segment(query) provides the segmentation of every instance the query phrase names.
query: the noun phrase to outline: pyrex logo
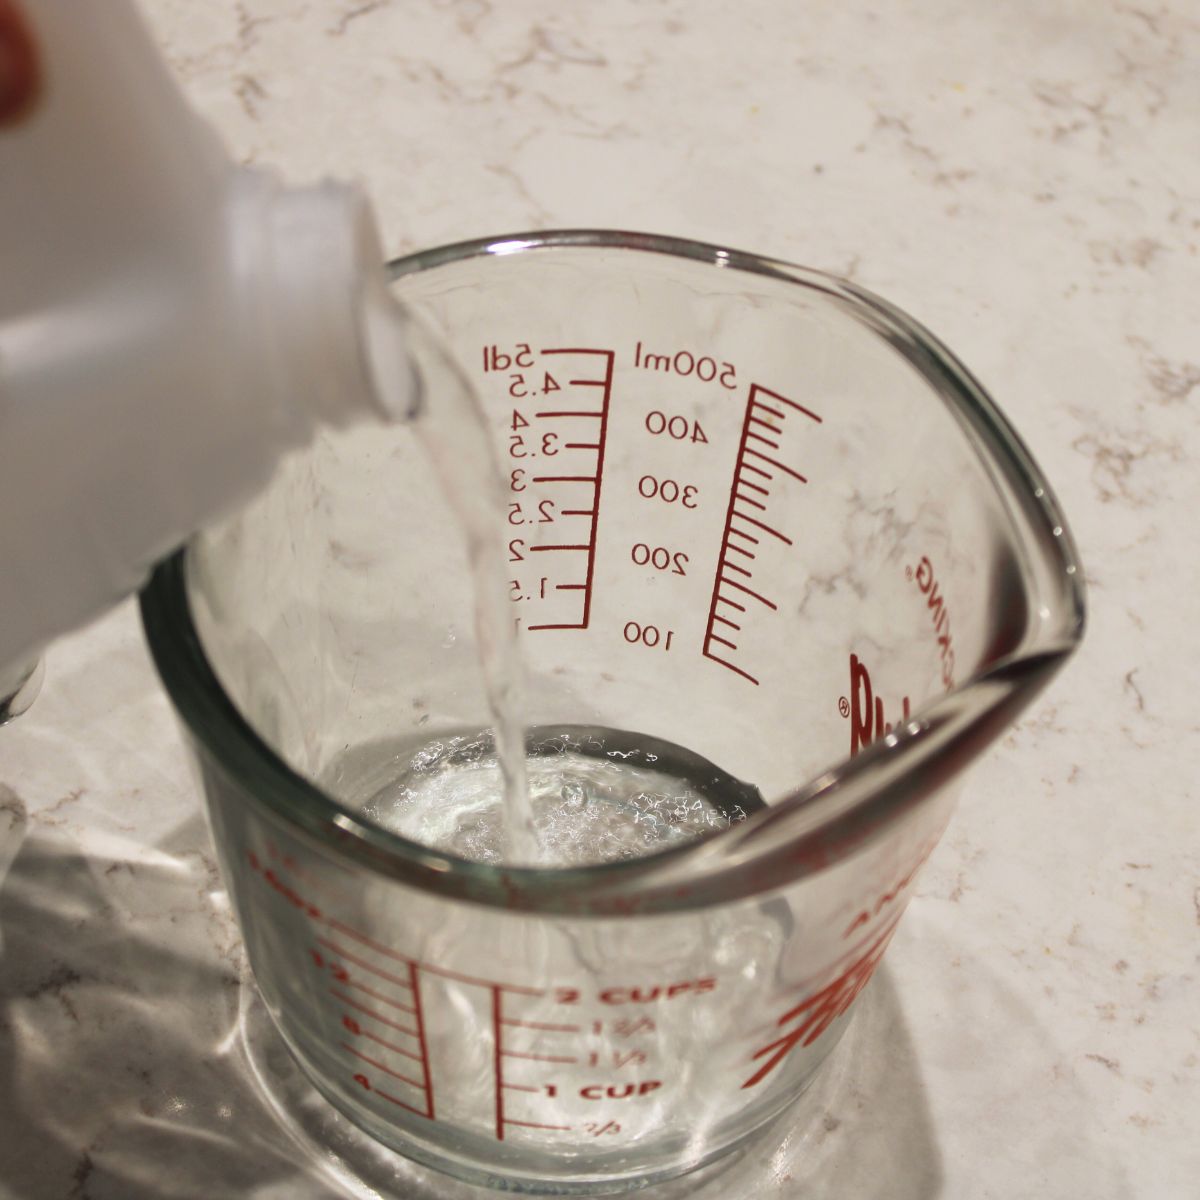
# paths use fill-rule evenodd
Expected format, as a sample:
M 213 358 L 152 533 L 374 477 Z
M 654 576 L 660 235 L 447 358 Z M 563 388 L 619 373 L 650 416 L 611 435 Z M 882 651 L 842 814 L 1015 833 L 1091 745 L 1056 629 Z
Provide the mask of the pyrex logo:
M 854 755 L 874 741 L 888 733 L 896 722 L 889 723 L 886 719 L 883 699 L 875 694 L 868 667 L 852 652 L 849 657 L 850 683 L 849 695 L 841 697 L 838 708 L 843 717 L 848 717 L 850 724 L 850 755 Z M 910 701 L 908 696 L 903 696 L 901 703 L 901 721 L 907 721 L 910 716 Z

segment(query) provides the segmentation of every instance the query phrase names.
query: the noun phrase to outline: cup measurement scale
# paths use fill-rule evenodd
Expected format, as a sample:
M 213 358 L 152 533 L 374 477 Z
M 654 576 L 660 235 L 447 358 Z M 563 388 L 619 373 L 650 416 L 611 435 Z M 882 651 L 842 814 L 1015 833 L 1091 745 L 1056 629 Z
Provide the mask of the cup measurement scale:
M 760 681 L 754 661 L 770 643 L 770 619 L 781 601 L 762 580 L 780 575 L 781 557 L 793 554 L 798 531 L 774 513 L 798 510 L 791 490 L 808 485 L 805 464 L 822 417 L 796 399 L 757 382 L 743 384 L 734 364 L 684 350 L 659 354 L 638 343 L 623 354 L 614 349 L 491 343 L 482 348 L 481 394 L 486 408 L 502 425 L 501 451 L 507 484 L 509 588 L 519 622 L 528 633 L 596 629 L 596 604 L 607 580 L 622 581 L 632 572 L 659 576 L 661 595 L 670 594 L 671 621 L 628 608 L 607 620 L 624 643 L 669 653 L 694 651 L 757 687 Z M 744 644 L 748 629 L 757 631 L 753 652 Z M 605 520 L 615 505 L 624 520 Z
M 549 981 L 537 986 L 458 971 L 400 952 L 361 931 L 339 911 L 354 904 L 354 896 L 270 840 L 247 854 L 247 863 L 265 891 L 294 916 L 299 943 L 307 947 L 307 987 L 329 1033 L 327 1043 L 366 1104 L 402 1124 L 401 1113 L 429 1123 L 470 1113 L 499 1143 L 574 1134 L 587 1140 L 636 1134 L 675 1090 L 670 1052 L 663 1054 L 656 1037 L 689 1007 L 717 997 L 726 983 L 720 972 L 606 985 L 595 991 Z M 777 996 L 787 1011 L 749 1024 L 753 1048 L 741 1055 L 727 1086 L 738 1092 L 758 1088 L 799 1048 L 811 1045 L 844 1015 L 869 981 L 895 930 L 903 907 L 893 904 L 935 842 L 926 847 L 896 891 L 883 921 L 845 944 L 842 954 L 823 968 L 791 983 Z M 483 1045 L 486 1058 L 465 1072 L 458 1054 L 465 1045 Z

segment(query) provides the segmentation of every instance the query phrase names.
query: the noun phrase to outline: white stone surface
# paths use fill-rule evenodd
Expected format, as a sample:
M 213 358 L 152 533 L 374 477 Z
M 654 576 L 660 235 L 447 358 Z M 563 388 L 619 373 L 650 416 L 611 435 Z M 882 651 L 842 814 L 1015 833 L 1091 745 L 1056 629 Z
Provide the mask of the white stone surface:
M 1031 713 L 975 772 L 870 996 L 870 1020 L 888 1035 L 865 1049 L 874 1089 L 843 1079 L 817 1131 L 778 1133 L 729 1175 L 690 1193 L 705 1197 L 1179 1198 L 1199 1195 L 1200 857 L 1196 511 L 1200 511 L 1200 12 L 1190 0 L 1129 4 L 1106 0 L 897 0 L 552 2 L 548 0 L 244 0 L 152 0 L 147 13 L 190 95 L 243 159 L 277 164 L 298 181 L 324 173 L 362 178 L 377 201 L 391 253 L 489 233 L 559 226 L 623 227 L 702 238 L 841 273 L 892 299 L 939 333 L 979 375 L 1028 441 L 1072 521 L 1090 583 L 1090 632 L 1081 653 Z M 52 649 L 43 696 L 0 740 L 0 924 L 0 1195 L 32 1200 L 239 1196 L 320 1200 L 357 1193 L 288 1143 L 241 1066 L 232 1032 L 245 1002 L 238 943 L 178 738 L 128 607 Z M 397 1177 L 397 1196 L 476 1195 L 415 1169 Z

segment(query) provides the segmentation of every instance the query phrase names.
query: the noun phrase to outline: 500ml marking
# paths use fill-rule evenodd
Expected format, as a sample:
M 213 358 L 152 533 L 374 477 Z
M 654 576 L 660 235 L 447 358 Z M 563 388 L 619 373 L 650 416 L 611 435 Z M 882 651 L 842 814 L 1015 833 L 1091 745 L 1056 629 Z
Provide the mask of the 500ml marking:
M 776 392 L 751 383 L 741 430 L 702 653 L 756 686 L 760 680 L 733 660 L 739 652 L 738 635 L 760 607 L 777 612 L 777 604 L 755 587 L 755 560 L 775 541 L 792 547 L 793 539 L 774 525 L 770 519 L 774 488 L 785 478 L 806 484 L 808 478 L 785 460 L 795 454 L 785 445 L 798 421 L 821 423 L 821 417 L 800 404 Z
M 645 370 L 669 373 L 684 377 L 693 377 L 703 383 L 716 382 L 728 390 L 737 390 L 736 367 L 728 361 L 719 362 L 709 355 L 698 356 L 688 350 L 683 349 L 670 354 L 653 353 L 644 351 L 642 341 L 637 341 L 634 354 L 634 366 Z

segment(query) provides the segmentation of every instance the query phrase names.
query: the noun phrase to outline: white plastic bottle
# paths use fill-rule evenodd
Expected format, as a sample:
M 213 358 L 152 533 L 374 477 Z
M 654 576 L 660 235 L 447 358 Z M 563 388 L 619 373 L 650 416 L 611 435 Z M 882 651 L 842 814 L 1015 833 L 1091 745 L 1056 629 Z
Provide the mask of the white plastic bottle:
M 403 417 L 417 404 L 418 384 L 403 348 L 372 217 L 360 191 L 330 182 L 310 189 L 284 189 L 270 173 L 236 166 L 186 103 L 129 0 L 22 0 L 41 53 L 43 88 L 25 121 L 0 133 L 0 683 L 14 679 L 46 643 L 136 589 L 153 563 L 205 522 L 250 497 L 285 452 L 308 441 L 320 424 Z

